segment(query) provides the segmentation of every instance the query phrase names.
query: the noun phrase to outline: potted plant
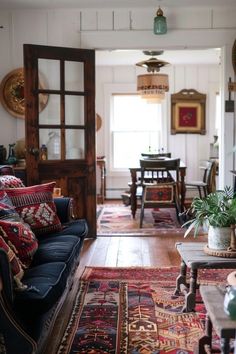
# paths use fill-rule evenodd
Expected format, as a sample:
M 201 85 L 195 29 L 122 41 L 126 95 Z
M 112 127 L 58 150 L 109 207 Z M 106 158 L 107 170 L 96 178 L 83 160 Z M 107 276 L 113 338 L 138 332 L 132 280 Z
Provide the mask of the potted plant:
M 231 236 L 231 226 L 236 224 L 236 200 L 233 189 L 229 187 L 225 187 L 225 189 L 216 191 L 211 193 L 206 197 L 202 199 L 195 197 L 192 202 L 190 209 L 185 214 L 189 215 L 191 211 L 192 218 L 182 225 L 188 227 L 184 235 L 185 238 L 194 229 L 194 237 L 196 237 L 201 227 L 208 228 L 208 247 L 211 249 L 226 249 L 230 246 Z

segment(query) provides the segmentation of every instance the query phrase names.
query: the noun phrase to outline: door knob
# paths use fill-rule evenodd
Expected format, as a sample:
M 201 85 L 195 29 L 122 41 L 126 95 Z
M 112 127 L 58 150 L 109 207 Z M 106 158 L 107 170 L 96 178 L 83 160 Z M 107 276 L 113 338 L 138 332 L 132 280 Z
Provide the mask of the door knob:
M 29 149 L 29 153 L 35 156 L 36 157 L 40 156 L 39 155 L 39 149 L 37 148 L 32 147 L 30 148 Z

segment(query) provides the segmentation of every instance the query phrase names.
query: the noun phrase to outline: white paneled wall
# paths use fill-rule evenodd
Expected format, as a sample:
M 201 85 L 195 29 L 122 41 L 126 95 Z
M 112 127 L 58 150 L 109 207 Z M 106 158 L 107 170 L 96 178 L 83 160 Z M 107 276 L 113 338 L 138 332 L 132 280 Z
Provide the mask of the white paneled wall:
M 210 158 L 210 145 L 213 141 L 213 135 L 215 135 L 215 107 L 213 103 L 215 99 L 215 93 L 219 90 L 220 74 L 220 67 L 217 65 L 180 65 L 172 66 L 161 69 L 162 71 L 168 73 L 170 81 L 170 90 L 166 95 L 166 99 L 164 105 L 165 118 L 167 121 L 167 144 L 166 149 L 171 152 L 173 157 L 179 157 L 187 164 L 187 179 L 189 180 L 201 178 L 200 161 Z M 170 135 L 171 109 L 171 93 L 175 93 L 185 88 L 192 88 L 207 95 L 206 108 L 206 135 L 194 134 L 182 134 Z M 110 123 L 104 120 L 110 117 L 105 115 L 106 109 L 105 105 L 104 88 L 107 84 L 121 84 L 125 85 L 131 83 L 136 84 L 136 67 L 135 66 L 113 66 L 107 67 L 99 66 L 96 70 L 96 111 L 103 117 L 103 127 L 97 134 L 97 151 L 98 155 L 105 155 L 108 159 L 109 153 L 106 149 L 105 141 L 109 132 L 108 127 Z M 107 172 L 107 193 L 108 197 L 113 197 L 120 196 L 121 192 L 127 189 L 128 182 L 130 179 L 128 171 L 122 175 L 116 175 L 110 172 L 108 167 Z
M 222 67 L 221 79 L 222 93 L 222 100 L 227 99 L 227 81 L 229 76 L 234 77 L 231 61 L 231 49 L 236 36 L 236 2 L 234 7 L 193 7 L 172 7 L 163 9 L 168 21 L 168 33 L 164 36 L 155 36 L 152 31 L 153 18 L 157 9 L 156 7 L 144 8 L 70 9 L 46 9 L 2 10 L 0 14 L 0 23 L 3 27 L 0 31 L 1 57 L 0 66 L 0 80 L 10 71 L 23 65 L 23 50 L 22 46 L 24 43 L 100 49 L 175 49 L 220 47 L 225 49 L 225 63 Z M 196 174 L 198 161 L 208 153 L 213 131 L 210 114 L 213 116 L 214 104 L 211 97 L 214 90 L 214 85 L 219 83 L 217 75 L 219 68 L 200 66 L 195 67 L 179 66 L 169 68 L 168 72 L 170 76 L 170 92 L 176 92 L 184 88 L 193 88 L 208 94 L 207 109 L 207 136 L 179 135 L 166 137 L 170 149 L 178 149 L 178 154 L 192 167 L 188 169 L 189 178 Z M 97 76 L 96 109 L 102 117 L 104 113 L 103 98 L 103 82 L 109 82 L 122 83 L 122 81 L 132 83 L 138 71 L 123 69 L 97 68 Z M 231 181 L 229 170 L 233 167 L 232 157 L 227 154 L 232 147 L 233 139 L 232 134 L 235 117 L 223 112 L 222 127 L 224 134 L 222 141 L 222 181 Z M 5 128 L 0 130 L 0 144 L 6 145 L 24 136 L 24 121 L 14 118 L 0 106 L 1 127 Z M 104 125 L 97 135 L 98 154 L 104 154 Z M 170 119 L 170 100 L 168 95 L 166 110 L 168 123 Z M 189 153 L 192 149 L 195 157 L 194 163 Z

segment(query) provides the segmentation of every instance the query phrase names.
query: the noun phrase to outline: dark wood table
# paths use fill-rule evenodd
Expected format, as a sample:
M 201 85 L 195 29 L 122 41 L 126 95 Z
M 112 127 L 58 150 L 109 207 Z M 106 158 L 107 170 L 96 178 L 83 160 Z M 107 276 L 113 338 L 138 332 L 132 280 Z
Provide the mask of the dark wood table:
M 129 168 L 131 176 L 130 194 L 131 210 L 133 218 L 135 218 L 135 216 L 137 208 L 137 194 L 136 196 L 137 186 L 138 176 L 141 172 L 141 168 L 139 167 L 133 167 Z M 180 189 L 181 201 L 180 199 L 181 205 L 181 211 L 184 211 L 184 206 L 186 190 L 185 182 L 186 170 L 186 166 L 181 160 L 180 162 L 180 166 L 179 170 L 180 174 Z
M 185 305 L 182 311 L 185 312 L 189 312 L 194 311 L 195 307 L 196 291 L 198 285 L 197 283 L 198 269 L 232 269 L 236 268 L 236 258 L 227 258 L 207 255 L 203 250 L 206 243 L 202 242 L 187 242 L 185 243 L 176 243 L 176 248 L 181 257 L 180 273 L 176 280 L 176 286 L 175 293 L 176 295 L 181 292 L 185 294 Z M 188 286 L 186 279 L 187 268 L 191 269 L 190 270 L 190 282 Z
M 228 315 L 224 311 L 223 305 L 224 299 L 225 291 L 224 287 L 220 286 L 212 285 L 201 285 L 200 288 L 200 293 L 206 309 L 207 313 L 207 317 L 205 329 L 205 335 L 200 338 L 198 343 L 198 347 L 194 351 L 195 354 L 201 354 L 208 353 L 207 348 L 212 349 L 212 327 L 220 338 L 221 354 L 230 354 L 230 339 L 235 339 L 236 331 L 236 321 L 230 319 Z

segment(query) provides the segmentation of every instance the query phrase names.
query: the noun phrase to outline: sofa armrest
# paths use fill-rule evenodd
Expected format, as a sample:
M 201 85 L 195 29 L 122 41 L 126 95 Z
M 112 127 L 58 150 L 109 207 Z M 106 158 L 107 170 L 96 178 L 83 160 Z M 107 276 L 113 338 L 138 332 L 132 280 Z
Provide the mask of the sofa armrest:
M 35 342 L 24 330 L 20 325 L 15 317 L 14 312 L 12 309 L 13 303 L 12 274 L 11 273 L 10 266 L 6 252 L 2 249 L 0 249 L 0 328 L 1 344 L 7 354 L 13 354 L 18 353 L 20 348 L 22 353 L 27 354 L 31 354 L 35 353 L 37 347 Z
M 13 282 L 12 275 L 10 267 L 10 265 L 7 254 L 1 247 L 0 250 L 0 271 L 1 287 L 1 291 L 3 296 L 11 306 L 13 303 Z
M 69 197 L 60 197 L 58 198 L 54 198 L 54 202 L 56 206 L 56 208 L 57 214 L 62 224 L 69 222 L 73 219 L 73 199 Z

